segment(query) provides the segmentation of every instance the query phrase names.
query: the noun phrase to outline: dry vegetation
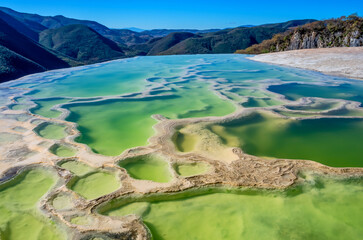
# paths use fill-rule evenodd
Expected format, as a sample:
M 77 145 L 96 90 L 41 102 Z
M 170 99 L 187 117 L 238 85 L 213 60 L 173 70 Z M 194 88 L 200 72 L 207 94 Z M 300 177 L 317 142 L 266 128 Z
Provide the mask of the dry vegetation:
M 363 43 L 363 18 L 356 15 L 355 13 L 347 17 L 344 16 L 336 19 L 331 19 L 322 21 L 318 21 L 310 23 L 290 29 L 283 33 L 275 34 L 272 39 L 266 40 L 259 44 L 256 44 L 243 50 L 237 50 L 236 53 L 249 54 L 256 54 L 289 50 L 326 47 L 346 47 L 358 45 Z M 312 47 L 306 47 L 306 43 L 304 46 L 304 42 L 308 41 L 312 42 Z M 358 43 L 353 41 L 353 44 L 351 39 L 358 39 Z

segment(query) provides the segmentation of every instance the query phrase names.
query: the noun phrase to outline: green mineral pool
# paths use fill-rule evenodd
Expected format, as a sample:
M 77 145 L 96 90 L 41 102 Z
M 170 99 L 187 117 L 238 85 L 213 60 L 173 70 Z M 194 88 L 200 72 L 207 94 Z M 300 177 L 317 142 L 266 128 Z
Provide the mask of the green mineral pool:
M 215 94 L 208 90 L 208 85 L 195 82 L 197 83 L 185 83 L 183 87 L 175 87 L 175 92 L 172 96 L 130 100 L 111 100 L 92 103 L 84 103 L 74 104 L 66 106 L 71 113 L 67 120 L 78 124 L 81 136 L 76 139 L 79 142 L 84 143 L 90 146 L 94 152 L 106 155 L 119 155 L 125 150 L 132 147 L 147 145 L 147 139 L 154 134 L 152 127 L 157 122 L 150 117 L 154 114 L 161 114 L 170 118 L 183 118 L 213 116 L 222 116 L 233 112 L 235 108 L 232 103 L 221 99 Z
M 45 195 L 56 182 L 57 178 L 45 170 L 41 169 L 34 169 L 23 172 L 8 182 L 0 185 L 0 239 L 23 240 L 29 240 L 46 239 L 52 240 L 65 239 L 64 233 L 61 232 L 50 219 L 45 217 L 38 209 L 37 204 L 43 195 Z
M 23 103 L 27 102 L 27 99 L 22 97 L 18 97 L 14 98 L 15 101 L 19 103 Z
M 75 155 L 77 151 L 72 147 L 68 145 L 62 144 L 56 144 L 52 146 L 51 146 L 49 150 L 54 154 L 60 157 L 71 157 Z
M 40 135 L 42 137 L 49 139 L 54 139 L 58 140 L 63 138 L 66 137 L 66 126 L 58 124 L 48 123 L 43 123 L 39 125 L 34 129 L 36 133 Z
M 292 239 L 296 240 L 315 239 L 360 239 L 363 234 L 362 216 L 363 206 L 363 179 L 346 181 L 329 179 L 315 178 L 300 186 L 284 191 L 214 189 L 190 191 L 173 195 L 163 195 L 132 199 L 120 199 L 99 208 L 100 213 L 110 216 L 125 216 L 131 214 L 139 215 L 150 230 L 154 240 L 225 239 L 262 239 L 271 240 Z
M 363 84 L 360 82 L 353 83 L 346 83 L 336 86 L 315 85 L 307 84 L 302 84 L 294 83 L 278 85 L 273 85 L 268 88 L 268 90 L 284 95 L 287 99 L 292 100 L 296 100 L 303 97 L 313 97 L 328 98 L 349 100 L 353 101 L 357 101 L 363 103 Z
M 250 97 L 268 97 L 267 93 L 266 93 L 262 91 L 257 89 L 239 88 L 234 88 L 231 90 L 230 91 L 237 94 L 241 96 Z
M 80 176 L 81 177 L 76 176 L 69 182 L 68 187 L 86 199 L 91 200 L 99 197 L 113 192 L 120 188 L 121 184 L 118 178 L 113 173 L 102 171 L 96 171 Z
M 226 144 L 235 147 L 241 147 L 246 153 L 258 156 L 264 156 L 280 158 L 299 159 L 313 160 L 329 166 L 338 167 L 363 167 L 363 150 L 362 146 L 363 138 L 363 119 L 354 119 L 334 118 L 316 119 L 300 120 L 284 119 L 273 115 L 256 113 L 249 116 L 219 125 L 211 126 L 211 130 L 222 138 Z M 238 145 L 230 144 L 228 140 L 234 137 L 239 139 Z
M 173 140 L 175 144 L 178 151 L 183 152 L 190 152 L 194 150 L 199 138 L 197 135 L 193 134 L 183 133 L 182 130 L 177 132 L 176 133 L 173 137 Z
M 159 156 L 153 155 L 145 155 L 142 156 L 126 159 L 119 162 L 119 165 L 123 168 L 125 168 L 131 177 L 137 179 L 146 180 L 150 180 L 156 182 L 168 182 L 173 178 L 169 170 L 169 166 L 167 162 Z
M 73 160 L 59 162 L 59 166 L 70 171 L 75 175 L 68 184 L 68 188 L 69 188 L 88 200 L 97 198 L 115 191 L 121 187 L 121 184 L 117 176 L 113 172 L 105 171 L 98 170 L 91 167 L 84 163 Z
M 13 104 L 8 107 L 12 110 L 24 110 L 28 108 L 29 106 L 30 105 L 20 104 Z
M 272 106 L 284 104 L 281 101 L 273 99 L 274 98 L 248 98 L 248 100 L 242 104 L 242 106 L 247 107 L 268 107 Z
M 61 112 L 56 110 L 52 110 L 51 108 L 56 105 L 59 104 L 66 102 L 70 100 L 59 98 L 54 98 L 56 99 L 51 99 L 37 100 L 33 101 L 38 105 L 36 107 L 31 109 L 31 112 L 38 115 L 49 118 L 55 118 L 59 116 L 60 116 Z
M 270 109 L 290 117 L 315 117 L 319 110 L 329 110 L 343 103 L 331 99 L 354 100 L 363 104 L 363 82 L 328 76 L 304 70 L 270 65 L 249 60 L 243 55 L 211 55 L 158 56 L 131 58 L 64 70 L 41 73 L 16 81 L 1 83 L 0 102 L 2 106 L 20 110 L 28 109 L 32 100 L 38 105 L 29 111 L 43 117 L 36 120 L 33 115 L 0 113 L 1 122 L 9 120 L 11 127 L 0 132 L 0 145 L 14 144 L 20 146 L 23 135 L 28 135 L 14 121 L 29 121 L 35 127 L 33 131 L 43 138 L 61 140 L 67 136 L 68 124 L 47 118 L 58 118 L 62 112 L 51 109 L 60 104 L 69 114 L 65 120 L 75 124 L 81 134 L 74 140 L 87 145 L 96 153 L 114 157 L 131 148 L 149 145 L 148 139 L 155 134 L 153 126 L 159 122 L 152 116 L 161 115 L 168 119 L 179 119 L 226 116 L 243 107 L 266 107 L 284 104 L 276 95 L 281 94 L 291 101 L 306 97 L 317 97 L 330 99 L 298 107 L 292 102 L 286 103 L 291 111 L 281 109 Z M 100 208 L 103 214 L 122 217 L 128 214 L 140 215 L 155 239 L 327 239 L 362 239 L 363 185 L 361 180 L 342 181 L 307 177 L 305 184 L 285 191 L 239 190 L 216 188 L 183 192 L 172 195 L 135 196 L 131 199 L 116 199 Z M 334 167 L 363 167 L 363 118 L 334 118 L 299 120 L 261 111 L 233 121 L 216 124 L 198 119 L 201 128 L 179 130 L 173 139 L 179 152 L 231 150 L 225 146 L 239 147 L 247 153 L 263 157 L 268 157 L 312 160 Z M 186 182 L 183 178 L 206 173 L 213 168 L 207 164 L 185 162 L 172 165 L 160 156 L 148 155 L 126 159 L 118 162 L 123 169 L 97 169 L 78 161 L 60 161 L 58 166 L 68 170 L 74 175 L 67 185 L 67 192 L 57 194 L 51 201 L 56 210 L 71 210 L 79 197 L 91 200 L 121 189 L 122 185 L 117 171 L 127 171 L 131 178 L 164 183 L 180 180 Z M 36 203 L 55 185 L 57 177 L 43 169 L 25 171 L 9 182 L 0 185 L 0 239 L 57 239 L 65 237 L 51 220 L 43 216 Z M 70 144 L 40 139 L 36 144 L 42 148 L 52 146 L 49 150 L 60 157 L 71 157 L 77 153 Z M 355 109 L 351 103 L 347 108 L 325 113 L 337 116 L 363 116 L 363 109 Z M 74 215 L 70 221 L 76 224 L 89 224 L 87 215 Z M 15 155 L 20 154 L 22 149 L 15 150 Z M 14 88 L 28 88 L 29 92 L 22 90 Z M 18 102 L 9 103 L 14 97 Z M 6 153 L 11 157 L 14 153 L 10 151 Z M 24 165 L 33 159 L 25 159 Z M 188 154 L 178 153 L 187 158 Z
M 92 65 L 78 69 L 74 67 L 66 76 L 58 77 L 60 76 L 50 77 L 52 81 L 46 82 L 32 86 L 33 91 L 27 94 L 33 98 L 62 97 L 91 97 L 117 95 L 136 92 L 144 90 L 147 83 L 144 79 L 161 76 L 161 77 L 180 76 L 186 67 L 194 62 L 198 62 L 199 57 L 193 57 L 176 56 L 172 57 L 143 57 L 124 59 L 101 64 Z
M 86 164 L 78 161 L 71 160 L 69 161 L 65 161 L 60 163 L 59 166 L 63 168 L 68 170 L 74 174 L 78 176 L 81 176 L 91 172 L 95 170 Z
M 204 173 L 208 172 L 208 170 L 212 167 L 206 163 L 202 162 L 194 162 L 192 163 L 178 163 L 174 165 L 174 168 L 178 175 L 179 174 L 181 176 L 186 177 L 203 174 Z

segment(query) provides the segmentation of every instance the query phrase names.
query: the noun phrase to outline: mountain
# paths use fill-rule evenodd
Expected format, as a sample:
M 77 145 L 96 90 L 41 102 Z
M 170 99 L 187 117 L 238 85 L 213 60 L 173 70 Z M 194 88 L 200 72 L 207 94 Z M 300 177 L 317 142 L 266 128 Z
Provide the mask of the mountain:
M 257 25 L 240 25 L 242 26 L 238 26 L 241 27 L 255 27 Z
M 38 33 L 35 31 L 34 31 L 24 24 L 16 19 L 5 13 L 0 10 L 0 19 L 7 23 L 8 24 L 13 28 L 15 29 L 20 33 L 35 41 L 38 41 Z
M 55 29 L 48 29 L 40 33 L 39 40 L 41 44 L 58 52 L 62 53 L 71 58 L 86 64 L 99 62 L 109 60 L 125 57 L 125 54 L 121 48 L 114 42 L 109 39 L 104 37 L 88 26 L 76 24 L 77 25 L 69 25 Z
M 149 35 L 155 37 L 164 37 L 170 34 L 170 33 L 181 32 L 186 32 L 190 33 L 199 34 L 213 32 L 219 31 L 221 29 L 208 29 L 204 30 L 190 29 L 154 29 L 152 30 L 146 30 L 141 32 L 142 34 Z
M 18 78 L 22 76 L 39 72 L 46 71 L 46 68 L 8 49 L 0 45 L 0 83 L 6 81 Z
M 19 77 L 28 74 L 48 70 L 68 67 L 70 66 L 63 57 L 45 48 L 38 43 L 23 35 L 1 19 L 0 20 L 0 45 L 1 49 L 0 54 L 0 82 Z
M 162 39 L 162 37 L 158 37 L 160 38 L 153 38 L 146 42 L 141 44 L 137 44 L 129 46 L 127 50 L 127 55 L 130 56 L 146 56 L 149 52 L 154 46 L 158 41 Z
M 335 47 L 350 47 L 363 46 L 363 18 L 353 15 L 346 17 L 342 17 L 338 19 L 325 20 L 306 24 L 286 31 L 286 32 L 274 35 L 271 39 L 263 41 L 262 43 L 254 45 L 244 50 L 238 50 L 237 53 L 255 54 L 262 53 L 301 49 Z
M 160 39 L 161 40 L 156 41 L 152 48 L 149 51 L 147 55 L 158 55 L 163 54 L 164 51 L 166 51 L 175 45 L 183 41 L 184 40 L 195 36 L 195 34 L 187 32 L 174 32 L 176 33 L 171 33 L 165 37 Z
M 111 30 L 104 34 L 102 35 L 105 37 L 109 38 L 109 39 L 118 43 L 123 44 L 127 46 L 144 43 L 152 39 L 153 37 L 149 35 L 143 33 L 135 32 L 130 30 L 124 29 L 111 29 Z
M 282 28 L 287 29 L 294 28 L 294 27 L 303 25 L 309 23 L 317 21 L 318 20 L 312 19 L 304 19 L 302 20 L 291 20 L 286 22 L 278 23 L 274 23 L 259 25 L 259 27 L 277 28 Z
M 158 55 L 187 54 L 197 54 L 220 53 L 232 53 L 239 49 L 244 49 L 256 43 L 260 43 L 264 40 L 271 38 L 274 34 L 283 32 L 292 27 L 315 21 L 311 19 L 307 19 L 305 20 L 295 20 L 281 23 L 269 24 L 253 27 L 241 27 L 200 34 L 196 34 L 176 44 L 168 49 L 158 53 L 154 52 L 153 54 Z
M 53 29 L 69 25 L 80 24 L 88 26 L 96 31 L 101 34 L 106 33 L 109 29 L 105 26 L 94 21 L 74 19 L 65 17 L 61 15 L 53 16 L 42 16 L 37 14 L 21 13 L 5 7 L 0 7 L 0 10 L 15 18 L 19 21 L 25 24 L 34 31 L 38 32 L 42 31 L 46 29 Z
M 18 12 L 13 10 L 9 8 L 4 7 L 0 7 L 0 11 L 1 11 L 11 16 L 16 19 L 20 22 L 27 26 L 27 27 L 35 32 L 39 32 L 38 33 L 48 28 L 39 23 L 42 17 L 40 15 L 23 13 Z
M 42 16 L 37 14 L 21 13 L 13 10 L 9 8 L 1 7 L 0 6 L 0 10 L 7 14 L 11 16 L 26 26 L 34 32 L 39 33 L 47 29 L 54 29 L 66 26 L 71 25 L 79 24 L 87 26 L 91 28 L 103 36 L 108 38 L 118 43 L 129 45 L 144 43 L 154 37 L 145 33 L 140 33 L 126 29 L 111 29 L 95 21 L 83 20 L 76 19 L 65 17 L 61 15 L 53 16 Z
M 143 29 L 142 29 L 134 27 L 129 27 L 131 28 L 124 28 L 122 29 L 130 30 L 134 32 L 142 32 L 147 30 Z
M 221 30 L 217 29 L 197 30 L 199 29 L 156 29 L 137 32 L 126 29 L 110 29 L 103 25 L 93 21 L 68 18 L 60 15 L 52 17 L 50 16 L 42 16 L 35 14 L 22 13 L 6 8 L 0 8 L 0 9 L 18 20 L 32 30 L 39 33 L 39 25 L 44 28 L 49 29 L 54 29 L 76 24 L 80 24 L 85 25 L 94 30 L 101 35 L 117 43 L 127 56 L 146 55 L 183 54 L 214 53 L 232 53 L 239 49 L 244 49 L 254 44 L 261 43 L 263 40 L 271 38 L 274 34 L 283 32 L 292 27 L 314 21 L 309 19 L 305 20 L 295 20 L 282 23 L 268 24 L 257 26 L 248 25 L 241 27 Z M 189 33 L 194 34 L 180 40 L 172 39 L 175 35 L 169 35 L 175 33 L 184 33 L 177 36 L 180 36 Z M 164 48 L 168 45 L 168 49 Z

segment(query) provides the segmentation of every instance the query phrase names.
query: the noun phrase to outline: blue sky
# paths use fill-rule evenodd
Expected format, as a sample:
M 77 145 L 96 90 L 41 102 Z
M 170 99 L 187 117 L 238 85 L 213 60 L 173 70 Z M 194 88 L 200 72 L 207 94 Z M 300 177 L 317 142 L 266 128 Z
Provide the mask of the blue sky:
M 280 22 L 295 19 L 313 18 L 314 19 L 324 19 L 357 13 L 362 16 L 363 14 L 363 0 L 322 0 L 324 1 L 314 0 L 294 1 L 252 0 L 248 1 L 224 0 L 215 1 L 195 0 L 180 0 L 176 1 L 172 0 L 152 0 L 148 1 L 144 0 L 70 0 L 64 0 L 60 1 L 52 0 L 1 0 L 0 5 L 22 12 L 37 13 L 41 15 L 62 15 L 80 19 L 95 20 L 109 27 L 113 28 L 136 27 L 144 29 L 163 28 L 194 28 L 201 29 L 234 27 L 247 24 L 251 24 L 256 25 L 266 23 Z

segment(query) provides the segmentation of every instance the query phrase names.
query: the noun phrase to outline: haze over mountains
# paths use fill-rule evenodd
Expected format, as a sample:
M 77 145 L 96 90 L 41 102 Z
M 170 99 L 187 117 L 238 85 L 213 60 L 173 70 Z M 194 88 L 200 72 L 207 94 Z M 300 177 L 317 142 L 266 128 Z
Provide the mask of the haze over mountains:
M 215 53 L 232 53 L 239 49 L 244 49 L 254 44 L 260 43 L 264 40 L 272 38 L 274 34 L 283 32 L 293 27 L 316 21 L 311 19 L 303 20 L 295 20 L 282 23 L 253 26 L 244 26 L 228 29 L 210 29 L 206 30 L 186 29 L 159 29 L 140 31 L 133 31 L 129 29 L 111 29 L 94 21 L 74 19 L 59 15 L 55 16 L 43 16 L 35 14 L 21 13 L 8 8 L 0 7 L 0 82 L 17 78 L 32 73 L 54 69 L 94 63 L 121 58 L 144 55 L 196 54 Z

